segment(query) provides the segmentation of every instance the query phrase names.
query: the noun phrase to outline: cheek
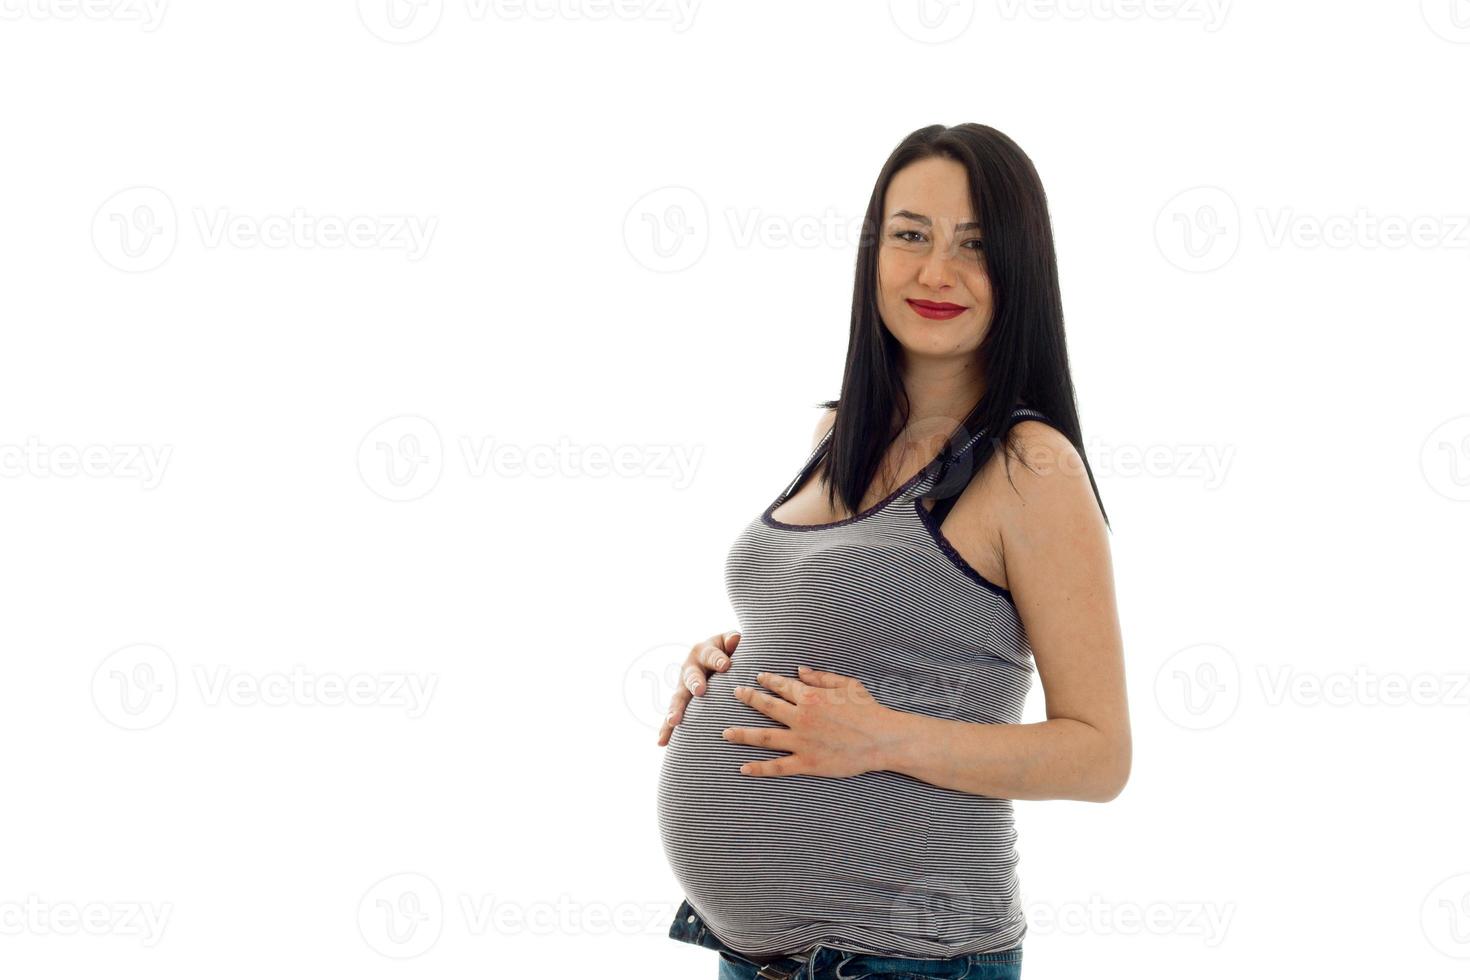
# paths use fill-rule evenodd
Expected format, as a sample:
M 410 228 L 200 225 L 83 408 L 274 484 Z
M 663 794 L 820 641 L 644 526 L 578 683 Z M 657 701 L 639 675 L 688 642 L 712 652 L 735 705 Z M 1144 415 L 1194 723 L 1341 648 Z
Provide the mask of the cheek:
M 897 286 L 905 281 L 908 277 L 908 264 L 905 260 L 905 256 L 890 249 L 885 249 L 879 253 L 877 268 L 880 289 Z
M 979 303 L 987 306 L 991 297 L 991 291 L 988 278 L 983 273 L 977 272 L 964 277 L 964 283 L 965 287 L 971 296 Z

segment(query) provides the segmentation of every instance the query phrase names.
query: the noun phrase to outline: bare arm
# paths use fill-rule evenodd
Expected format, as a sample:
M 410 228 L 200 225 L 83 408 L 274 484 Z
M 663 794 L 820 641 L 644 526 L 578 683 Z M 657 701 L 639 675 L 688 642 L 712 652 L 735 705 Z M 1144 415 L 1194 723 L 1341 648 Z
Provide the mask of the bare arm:
M 1079 456 L 1063 435 L 1039 422 L 1020 422 L 1015 428 L 1022 456 L 1035 471 L 1013 460 L 1010 469 L 1016 489 L 999 513 L 1006 577 L 1031 644 L 1045 696 L 1046 722 L 998 725 L 962 722 L 896 710 L 884 716 L 874 768 L 896 771 L 944 788 L 1005 799 L 1111 801 L 1124 789 L 1131 767 L 1131 745 L 1121 640 L 1107 532 Z

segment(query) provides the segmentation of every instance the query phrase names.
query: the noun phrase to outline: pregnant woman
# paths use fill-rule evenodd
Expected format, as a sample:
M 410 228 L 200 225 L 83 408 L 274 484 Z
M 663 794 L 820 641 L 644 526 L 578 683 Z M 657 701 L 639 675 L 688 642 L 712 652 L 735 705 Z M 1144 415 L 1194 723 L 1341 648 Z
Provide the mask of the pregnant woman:
M 840 398 L 825 404 L 810 457 L 791 483 L 737 536 L 725 562 L 725 579 L 741 628 L 693 648 L 657 743 L 665 748 L 656 802 L 663 847 L 685 895 L 669 935 L 720 952 L 720 980 L 925 976 L 990 980 L 1019 977 L 1026 922 L 1020 902 L 1012 800 L 1066 799 L 1105 802 L 1119 795 L 1130 773 L 1131 740 L 1105 513 L 1085 457 L 1065 343 L 1054 247 L 1043 188 L 1030 160 L 1007 136 L 988 126 L 920 128 L 901 142 L 880 171 L 866 214 Z M 1046 721 L 1019 722 L 1034 668 L 1044 686 Z

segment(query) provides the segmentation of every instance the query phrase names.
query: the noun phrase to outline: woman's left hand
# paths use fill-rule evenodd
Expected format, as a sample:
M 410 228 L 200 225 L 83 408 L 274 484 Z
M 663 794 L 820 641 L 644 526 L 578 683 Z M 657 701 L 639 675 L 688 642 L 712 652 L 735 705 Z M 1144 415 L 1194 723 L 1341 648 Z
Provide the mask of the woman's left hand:
M 860 681 L 852 677 L 800 667 L 799 680 L 768 672 L 757 674 L 756 682 L 776 693 L 777 697 L 755 688 L 736 687 L 733 695 L 786 728 L 727 728 L 723 734 L 728 741 L 792 753 L 784 757 L 746 763 L 739 771 L 756 776 L 804 774 L 847 778 L 880 768 L 879 759 L 884 742 L 885 722 L 894 712 L 876 701 Z

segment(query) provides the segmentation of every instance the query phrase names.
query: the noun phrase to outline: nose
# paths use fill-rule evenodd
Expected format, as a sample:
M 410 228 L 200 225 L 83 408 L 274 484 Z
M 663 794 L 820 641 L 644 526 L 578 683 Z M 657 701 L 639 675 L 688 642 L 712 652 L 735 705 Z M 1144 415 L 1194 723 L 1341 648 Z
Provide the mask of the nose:
M 918 278 L 919 283 L 929 289 L 935 290 L 953 284 L 954 278 L 951 269 L 951 257 L 945 249 L 936 247 L 931 249 L 920 267 Z

